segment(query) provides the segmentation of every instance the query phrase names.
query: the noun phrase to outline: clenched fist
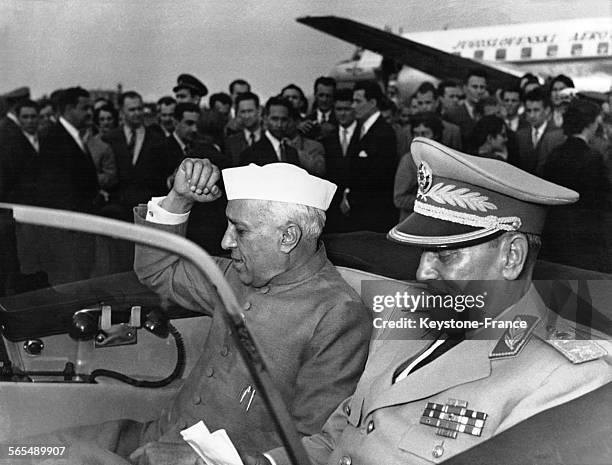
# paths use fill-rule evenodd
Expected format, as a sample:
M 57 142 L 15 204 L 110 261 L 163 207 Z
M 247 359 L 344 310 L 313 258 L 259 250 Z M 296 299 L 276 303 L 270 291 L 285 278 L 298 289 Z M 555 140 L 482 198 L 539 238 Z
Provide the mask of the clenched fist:
M 189 212 L 195 202 L 211 202 L 218 199 L 222 194 L 221 190 L 217 184 L 220 178 L 220 172 L 217 166 L 213 165 L 208 159 L 188 158 L 183 160 L 176 172 L 171 190 L 168 195 L 161 204 L 163 208 L 172 213 L 184 213 Z

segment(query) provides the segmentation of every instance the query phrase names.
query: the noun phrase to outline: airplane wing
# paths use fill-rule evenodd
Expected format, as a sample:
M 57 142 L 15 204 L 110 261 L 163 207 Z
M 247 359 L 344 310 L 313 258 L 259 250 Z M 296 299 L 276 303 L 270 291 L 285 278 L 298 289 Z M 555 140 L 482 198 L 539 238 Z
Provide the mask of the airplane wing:
M 349 19 L 333 16 L 307 16 L 298 18 L 298 22 L 356 45 L 367 49 L 440 79 L 465 76 L 468 70 L 474 68 L 485 69 L 488 75 L 489 84 L 494 88 L 502 87 L 510 85 L 518 85 L 520 78 L 509 70 L 503 70 L 494 66 L 458 56 L 402 37 Z

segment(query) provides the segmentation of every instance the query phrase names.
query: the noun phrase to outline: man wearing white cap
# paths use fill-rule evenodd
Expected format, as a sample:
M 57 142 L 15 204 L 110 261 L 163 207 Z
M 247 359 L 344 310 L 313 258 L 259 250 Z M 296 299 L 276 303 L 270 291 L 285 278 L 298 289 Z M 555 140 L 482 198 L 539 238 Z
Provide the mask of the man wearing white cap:
M 319 238 L 325 219 L 325 214 L 336 188 L 334 184 L 311 175 L 293 164 L 277 163 L 261 167 L 254 165 L 223 170 L 223 179 L 228 202 L 226 213 L 229 222 L 221 245 L 231 253 L 231 259 L 217 259 L 244 310 L 247 324 L 269 364 L 269 369 L 301 435 L 316 433 L 338 403 L 352 392 L 365 364 L 371 328 L 369 313 L 358 296 L 327 259 L 325 249 Z M 141 280 L 161 295 L 186 308 L 213 315 L 212 326 L 200 359 L 171 406 L 165 410 L 159 421 L 144 428 L 139 444 L 151 441 L 176 442 L 170 445 L 157 442 L 134 454 L 158 459 L 170 454 L 173 464 L 181 463 L 176 457 L 180 450 L 193 459 L 193 452 L 177 432 L 203 419 L 211 430 L 224 428 L 235 443 L 245 450 L 264 450 L 280 445 L 280 439 L 260 394 L 255 392 L 252 379 L 228 337 L 222 318 L 214 311 L 210 285 L 206 278 L 197 274 L 190 263 L 151 249 L 136 248 L 135 269 Z M 172 189 L 166 198 L 150 200 L 147 208 L 141 207 L 135 211 L 135 221 L 184 234 L 188 214 L 194 203 L 212 201 L 220 196 L 219 170 L 207 160 L 187 159 L 181 164 Z
M 457 304 L 431 313 L 424 305 L 416 312 L 401 315 L 416 323 L 398 337 L 381 337 L 368 360 L 365 371 L 353 395 L 342 402 L 326 423 L 321 433 L 304 439 L 303 443 L 314 464 L 383 464 L 390 465 L 439 463 L 492 437 L 527 418 L 592 391 L 612 380 L 611 360 L 612 346 L 608 337 L 568 321 L 546 308 L 530 280 L 547 207 L 577 201 L 575 192 L 548 182 L 499 161 L 465 155 L 428 139 L 415 138 L 410 151 L 419 169 L 418 192 L 413 214 L 389 232 L 391 240 L 424 248 L 417 276 L 419 281 L 434 281 L 439 289 L 454 284 L 455 292 L 446 297 L 457 297 L 476 296 L 474 290 L 484 291 L 483 306 L 462 315 Z M 284 449 L 277 449 L 255 459 L 246 457 L 247 464 L 273 462 L 279 465 L 289 463 Z
M 334 184 L 311 175 L 295 165 L 277 163 L 261 167 L 254 165 L 223 170 L 223 179 L 228 200 L 227 213 L 228 225 L 221 246 L 231 252 L 231 258 L 216 258 L 242 307 L 247 325 L 267 362 L 267 366 L 300 434 L 304 436 L 318 432 L 337 404 L 353 391 L 365 365 L 371 332 L 371 317 L 359 296 L 342 278 L 327 258 L 324 246 L 318 239 L 325 222 L 325 214 L 336 188 Z M 144 424 L 128 420 L 116 421 L 60 432 L 41 438 L 32 438 L 39 443 L 50 440 L 70 446 L 70 461 L 60 464 L 157 464 L 190 465 L 202 463 L 178 432 L 203 420 L 212 432 L 223 428 L 239 449 L 252 453 L 277 447 L 282 443 L 273 421 L 242 359 L 233 345 L 221 314 L 215 310 L 212 286 L 190 262 L 154 249 L 136 246 L 135 269 L 140 279 L 165 298 L 185 308 L 212 315 L 211 327 L 200 358 L 177 394 L 158 420 Z M 221 195 L 219 170 L 206 159 L 184 159 L 180 166 L 170 194 L 135 208 L 135 222 L 184 234 L 190 209 L 197 202 L 212 202 Z

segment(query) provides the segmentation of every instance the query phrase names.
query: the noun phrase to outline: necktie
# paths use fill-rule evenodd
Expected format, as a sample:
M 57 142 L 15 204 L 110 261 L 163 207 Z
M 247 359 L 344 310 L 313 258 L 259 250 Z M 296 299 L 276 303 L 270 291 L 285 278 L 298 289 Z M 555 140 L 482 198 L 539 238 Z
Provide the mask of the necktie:
M 280 161 L 285 163 L 286 159 L 287 143 L 285 139 L 281 140 L 279 148 L 280 156 Z
M 342 128 L 342 133 L 341 142 L 342 152 L 343 156 L 345 156 L 347 152 L 349 142 L 348 139 L 348 129 L 346 128 Z
M 249 140 L 248 145 L 250 146 L 254 146 L 252 145 L 256 142 L 255 139 L 255 134 L 252 132 L 250 132 L 249 135 Z
M 538 136 L 538 129 L 534 127 L 533 130 L 532 134 L 532 138 L 533 146 L 535 147 L 537 144 L 539 139 Z
M 135 165 L 135 155 L 136 135 L 135 131 L 131 128 L 128 129 L 129 133 L 129 138 L 128 136 L 127 144 L 128 152 L 130 156 L 132 161 L 132 165 Z

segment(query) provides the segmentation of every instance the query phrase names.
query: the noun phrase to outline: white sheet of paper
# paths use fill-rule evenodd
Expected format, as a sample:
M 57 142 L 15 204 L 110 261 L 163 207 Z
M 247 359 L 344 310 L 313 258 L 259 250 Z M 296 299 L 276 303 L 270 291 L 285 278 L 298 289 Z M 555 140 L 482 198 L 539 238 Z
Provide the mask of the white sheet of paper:
M 208 465 L 244 465 L 238 453 L 225 430 L 218 430 L 211 434 L 202 420 L 194 425 L 180 432 L 183 438 L 196 452 L 205 462 Z

